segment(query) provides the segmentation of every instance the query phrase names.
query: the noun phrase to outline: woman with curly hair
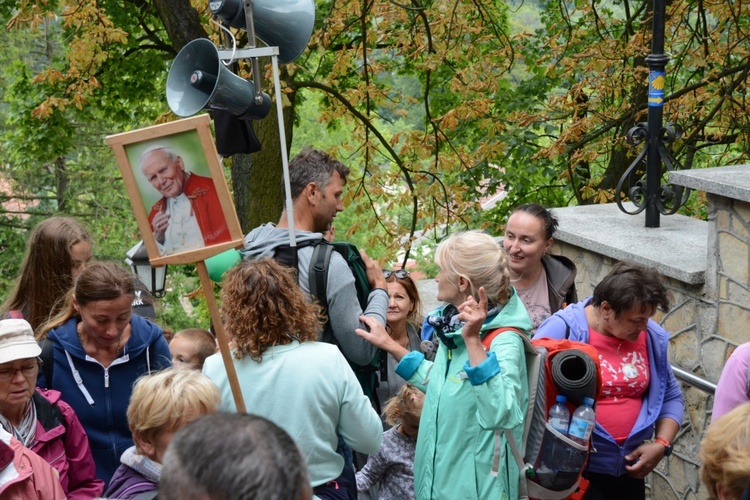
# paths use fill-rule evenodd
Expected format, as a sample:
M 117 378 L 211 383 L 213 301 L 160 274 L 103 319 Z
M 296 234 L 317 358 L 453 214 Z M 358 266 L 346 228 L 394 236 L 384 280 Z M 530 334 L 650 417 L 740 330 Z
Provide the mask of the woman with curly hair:
M 269 258 L 263 258 L 256 261 L 244 262 L 226 274 L 221 294 L 223 316 L 226 330 L 233 342 L 234 363 L 248 412 L 271 420 L 292 436 L 307 458 L 314 494 L 320 498 L 357 498 L 356 485 L 341 480 L 345 460 L 337 453 L 338 433 L 351 448 L 364 453 L 374 453 L 379 448 L 382 436 L 382 424 L 344 357 L 334 345 L 318 342 L 323 323 L 320 306 L 309 303 L 292 270 Z M 222 411 L 236 411 L 222 358 L 215 354 L 206 360 L 202 371 L 220 387 L 222 395 Z

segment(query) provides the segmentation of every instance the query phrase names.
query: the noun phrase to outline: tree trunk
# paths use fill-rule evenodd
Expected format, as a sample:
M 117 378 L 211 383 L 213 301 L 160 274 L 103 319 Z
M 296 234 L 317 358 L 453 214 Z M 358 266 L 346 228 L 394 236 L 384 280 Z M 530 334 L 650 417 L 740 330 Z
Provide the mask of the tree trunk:
M 644 146 L 643 143 L 635 152 L 629 147 L 622 144 L 615 143 L 610 158 L 609 164 L 599 186 L 598 187 L 602 189 L 615 189 L 621 177 Z M 645 116 L 638 115 L 636 111 L 646 104 L 648 93 L 648 87 L 644 85 L 632 89 L 629 102 L 633 103 L 631 107 L 634 111 L 631 119 L 624 121 L 617 131 L 618 136 L 626 136 L 629 130 L 634 127 L 639 119 L 644 120 Z M 627 184 L 624 189 L 627 191 Z M 622 195 L 627 196 L 626 192 Z
M 69 183 L 68 173 L 67 175 L 65 157 L 61 155 L 56 158 L 55 163 L 55 174 L 57 189 L 57 210 L 64 213 L 67 209 L 67 198 Z
M 208 37 L 201 23 L 200 18 L 197 12 L 191 5 L 189 0 L 155 0 L 154 2 L 158 15 L 162 21 L 176 54 L 189 42 L 195 39 Z

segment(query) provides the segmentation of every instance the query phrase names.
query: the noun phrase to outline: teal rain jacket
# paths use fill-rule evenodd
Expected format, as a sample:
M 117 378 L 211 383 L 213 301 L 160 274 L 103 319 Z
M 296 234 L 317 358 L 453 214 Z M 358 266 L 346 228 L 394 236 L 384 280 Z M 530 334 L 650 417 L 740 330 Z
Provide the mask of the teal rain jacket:
M 516 332 L 505 332 L 493 339 L 487 360 L 475 367 L 469 367 L 466 347 L 459 330 L 447 335 L 453 339 L 457 347 L 451 351 L 441 342 L 434 362 L 426 361 L 422 353 L 413 351 L 402 359 L 397 368 L 397 373 L 425 392 L 426 396 L 420 424 L 414 465 L 415 483 L 415 499 L 518 499 L 519 470 L 502 432 L 496 430 L 511 429 L 517 442 L 521 443 L 529 396 L 523 341 Z M 533 326 L 524 305 L 513 290 L 511 298 L 499 313 L 485 321 L 480 335 L 501 327 L 516 327 L 527 334 Z M 493 475 L 491 471 L 498 435 L 499 474 Z

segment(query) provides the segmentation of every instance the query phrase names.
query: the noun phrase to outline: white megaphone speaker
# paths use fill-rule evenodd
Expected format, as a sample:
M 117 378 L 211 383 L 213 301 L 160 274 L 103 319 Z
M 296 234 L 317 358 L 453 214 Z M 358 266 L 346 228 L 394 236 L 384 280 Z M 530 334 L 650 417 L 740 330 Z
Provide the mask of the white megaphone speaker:
M 253 83 L 233 73 L 220 60 L 218 50 L 209 39 L 196 39 L 184 46 L 173 62 L 169 72 L 166 86 L 168 103 L 172 111 L 177 115 L 183 117 L 191 116 L 206 108 L 226 111 L 242 119 L 264 119 L 271 109 L 271 98 L 262 92 L 262 104 L 255 103 L 255 89 Z
M 279 47 L 278 61 L 282 64 L 291 62 L 298 58 L 306 47 L 312 34 L 315 18 L 315 9 L 314 0 L 253 0 L 252 6 L 255 35 L 267 45 Z M 208 5 L 212 13 L 234 28 L 247 30 L 243 0 L 211 0 Z

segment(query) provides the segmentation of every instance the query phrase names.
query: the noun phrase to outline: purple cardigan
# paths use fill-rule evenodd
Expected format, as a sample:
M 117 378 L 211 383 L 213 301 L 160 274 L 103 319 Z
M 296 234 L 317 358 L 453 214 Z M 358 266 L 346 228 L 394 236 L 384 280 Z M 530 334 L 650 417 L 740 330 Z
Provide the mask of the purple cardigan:
M 89 445 L 88 438 L 73 409 L 66 403 L 60 399 L 61 392 L 37 388 L 33 398 L 37 413 L 37 424 L 35 441 L 31 449 L 56 469 L 60 477 L 60 481 L 68 499 L 90 499 L 102 495 L 104 482 L 96 478 L 96 469 Z
M 625 465 L 628 465 L 624 457 L 654 435 L 655 424 L 659 419 L 670 418 L 681 424 L 684 410 L 683 396 L 679 384 L 674 376 L 667 354 L 669 334 L 654 321 L 649 319 L 647 327 L 650 376 L 650 383 L 645 395 L 641 411 L 628 437 L 622 446 L 618 445 L 613 437 L 597 422 L 593 437 L 593 446 L 597 452 L 591 454 L 588 469 L 593 472 L 617 476 L 626 474 Z M 589 329 L 584 309 L 591 297 L 581 302 L 570 305 L 547 319 L 538 329 L 533 338 L 545 338 L 564 339 L 569 325 L 569 339 L 589 343 Z
M 109 484 L 105 497 L 108 498 L 115 498 L 125 500 L 132 499 L 143 493 L 157 491 L 159 485 L 147 478 L 139 472 L 125 464 L 121 464 L 115 472 Z

